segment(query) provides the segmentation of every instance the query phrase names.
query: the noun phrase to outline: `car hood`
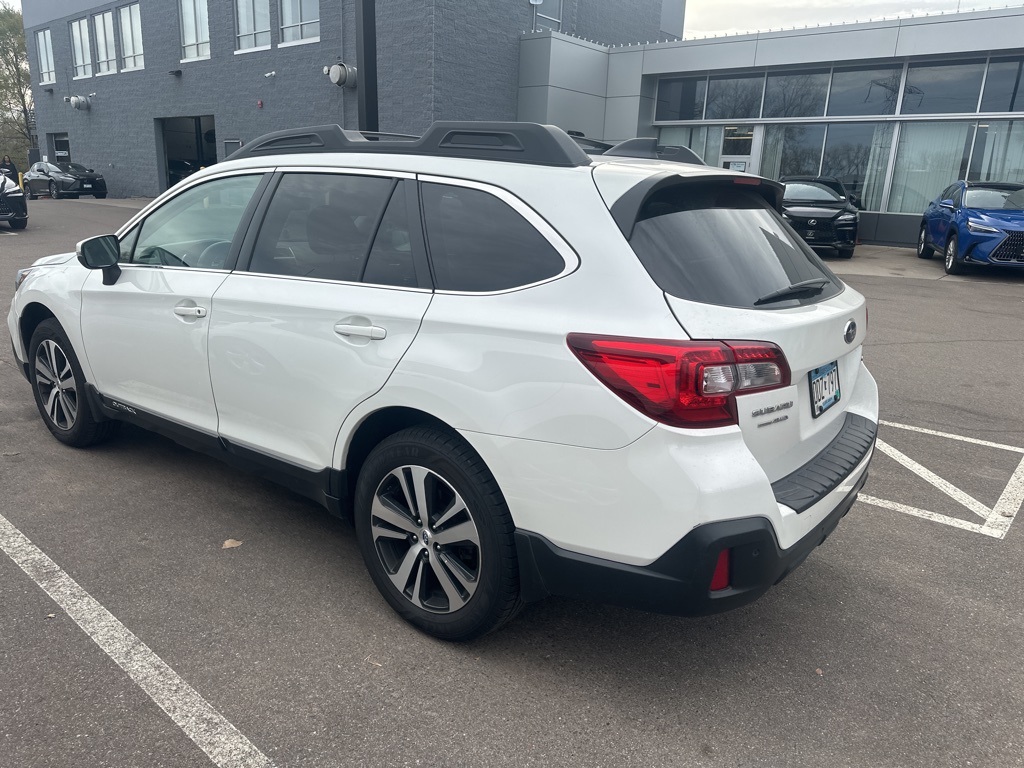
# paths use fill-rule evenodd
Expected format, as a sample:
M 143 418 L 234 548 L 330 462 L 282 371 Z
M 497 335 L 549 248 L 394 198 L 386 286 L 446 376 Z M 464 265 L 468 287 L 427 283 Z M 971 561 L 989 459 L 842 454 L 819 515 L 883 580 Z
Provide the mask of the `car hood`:
M 76 252 L 65 253 L 53 255 L 41 258 L 32 263 L 31 267 L 50 266 L 65 263 L 69 261 L 77 256 Z
M 1009 229 L 1020 230 L 1024 229 L 1024 211 L 981 210 L 979 209 L 968 209 L 964 211 L 970 219 L 1001 228 L 1002 229 Z
M 811 217 L 826 219 L 830 219 L 848 211 L 849 205 L 838 201 L 834 205 L 825 203 L 810 203 L 788 202 L 784 201 L 782 205 L 783 211 L 792 216 L 802 217 L 806 218 Z
M 94 172 L 85 173 L 81 172 L 67 172 L 64 174 L 78 180 L 93 180 L 102 179 L 102 175 Z
M 0 174 L 0 194 L 2 194 L 19 189 L 17 182 L 11 179 L 4 174 Z

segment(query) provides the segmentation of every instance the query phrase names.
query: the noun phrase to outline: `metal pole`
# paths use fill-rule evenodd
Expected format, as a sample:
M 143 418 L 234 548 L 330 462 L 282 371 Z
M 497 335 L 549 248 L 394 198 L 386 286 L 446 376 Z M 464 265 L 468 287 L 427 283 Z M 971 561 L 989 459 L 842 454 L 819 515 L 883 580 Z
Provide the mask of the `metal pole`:
M 379 131 L 378 108 L 376 28 L 375 19 L 375 0 L 356 0 L 357 53 L 357 86 L 358 120 L 359 130 L 374 132 Z

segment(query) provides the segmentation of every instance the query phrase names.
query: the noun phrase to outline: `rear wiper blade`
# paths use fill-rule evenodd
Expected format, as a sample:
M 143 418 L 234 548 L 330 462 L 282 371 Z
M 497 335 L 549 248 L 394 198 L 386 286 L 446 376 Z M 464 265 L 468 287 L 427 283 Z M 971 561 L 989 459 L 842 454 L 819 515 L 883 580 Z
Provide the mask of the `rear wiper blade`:
M 816 295 L 832 282 L 826 278 L 814 278 L 795 283 L 787 287 L 774 291 L 759 298 L 754 303 L 754 307 L 793 298 L 799 298 Z

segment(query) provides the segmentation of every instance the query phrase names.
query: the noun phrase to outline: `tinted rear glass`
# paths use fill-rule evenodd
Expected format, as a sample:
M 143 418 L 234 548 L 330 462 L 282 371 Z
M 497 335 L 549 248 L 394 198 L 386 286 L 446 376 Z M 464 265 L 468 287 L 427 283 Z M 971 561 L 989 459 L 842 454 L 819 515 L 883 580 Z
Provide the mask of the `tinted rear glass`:
M 779 215 L 759 194 L 728 184 L 683 184 L 658 191 L 645 203 L 636 222 L 630 244 L 651 276 L 662 290 L 678 298 L 716 305 L 753 308 L 757 299 L 801 281 L 825 277 L 831 282 L 817 295 L 771 303 L 757 308 L 776 309 L 814 303 L 835 295 L 842 290 L 841 283 L 807 246 L 789 230 Z

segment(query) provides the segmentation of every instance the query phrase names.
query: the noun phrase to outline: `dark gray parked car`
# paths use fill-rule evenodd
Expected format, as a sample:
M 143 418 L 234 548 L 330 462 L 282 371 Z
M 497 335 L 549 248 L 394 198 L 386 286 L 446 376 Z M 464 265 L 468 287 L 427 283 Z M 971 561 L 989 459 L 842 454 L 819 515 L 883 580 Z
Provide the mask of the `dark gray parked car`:
M 36 162 L 23 176 L 25 190 L 31 199 L 46 195 L 54 199 L 65 197 L 77 197 L 83 194 L 102 199 L 108 194 L 103 176 L 84 166 L 76 163 L 60 163 Z

